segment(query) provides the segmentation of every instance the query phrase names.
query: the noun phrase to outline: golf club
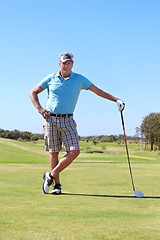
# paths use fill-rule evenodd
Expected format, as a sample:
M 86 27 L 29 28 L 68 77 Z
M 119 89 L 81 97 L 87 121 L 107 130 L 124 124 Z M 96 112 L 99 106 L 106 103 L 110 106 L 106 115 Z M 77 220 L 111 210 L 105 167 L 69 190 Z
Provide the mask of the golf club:
M 136 197 L 142 197 L 145 195 L 143 193 L 135 190 L 135 186 L 134 185 L 132 172 L 131 167 L 130 159 L 129 158 L 129 154 L 128 150 L 126 137 L 124 123 L 123 115 L 122 111 L 124 110 L 120 111 L 121 115 L 122 125 L 124 133 L 124 137 L 125 141 L 126 149 L 128 160 L 129 167 L 131 178 L 133 190 Z

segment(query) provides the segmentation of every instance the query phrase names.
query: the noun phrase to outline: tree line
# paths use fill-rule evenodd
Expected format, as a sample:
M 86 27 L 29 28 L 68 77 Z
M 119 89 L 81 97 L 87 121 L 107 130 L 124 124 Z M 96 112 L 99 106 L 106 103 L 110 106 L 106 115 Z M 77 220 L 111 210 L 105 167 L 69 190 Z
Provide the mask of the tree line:
M 30 132 L 26 131 L 23 132 L 23 131 L 16 130 L 16 129 L 13 131 L 6 130 L 0 129 L 0 137 L 5 138 L 6 138 L 22 141 L 38 141 L 39 139 L 43 139 L 43 134 L 34 134 Z
M 102 142 L 100 143 L 105 142 L 115 142 L 120 143 L 124 142 L 124 135 L 120 134 L 118 135 L 106 135 L 94 136 L 80 137 L 79 135 L 79 140 L 81 141 L 85 141 L 89 142 L 92 141 L 95 146 L 96 144 Z M 137 137 L 136 136 L 132 137 L 134 136 L 128 136 L 126 137 L 128 141 L 136 141 L 137 139 Z
M 44 139 L 44 134 L 34 134 L 30 132 L 26 131 L 13 130 L 13 131 L 6 130 L 0 129 L 0 137 L 5 138 L 7 138 L 22 141 L 36 141 L 40 139 Z M 79 140 L 82 141 L 93 142 L 93 144 L 97 144 L 99 142 L 117 142 L 119 143 L 124 142 L 124 136 L 122 135 L 109 135 L 111 136 L 105 135 L 102 135 L 98 136 L 91 136 L 83 137 L 79 136 Z M 135 140 L 138 138 L 134 137 L 127 136 L 127 140 L 131 140 L 129 141 Z

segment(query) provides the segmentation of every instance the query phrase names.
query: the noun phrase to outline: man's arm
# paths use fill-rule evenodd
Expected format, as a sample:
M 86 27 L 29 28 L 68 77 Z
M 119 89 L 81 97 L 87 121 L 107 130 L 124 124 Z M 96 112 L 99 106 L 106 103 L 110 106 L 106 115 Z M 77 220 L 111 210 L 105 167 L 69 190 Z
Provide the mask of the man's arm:
M 115 102 L 119 99 L 117 98 L 106 92 L 105 92 L 97 87 L 93 84 L 88 88 L 88 89 L 96 94 L 101 97 Z
M 123 111 L 125 106 L 125 103 L 121 100 L 104 91 L 100 89 L 93 84 L 88 88 L 88 89 L 96 94 L 101 97 L 112 101 L 116 102 L 119 109 L 119 111 Z
M 39 104 L 38 94 L 42 92 L 44 89 L 38 85 L 31 90 L 29 95 L 32 101 L 32 102 L 40 114 L 45 118 L 49 118 L 50 116 L 47 110 L 41 107 L 40 102 Z

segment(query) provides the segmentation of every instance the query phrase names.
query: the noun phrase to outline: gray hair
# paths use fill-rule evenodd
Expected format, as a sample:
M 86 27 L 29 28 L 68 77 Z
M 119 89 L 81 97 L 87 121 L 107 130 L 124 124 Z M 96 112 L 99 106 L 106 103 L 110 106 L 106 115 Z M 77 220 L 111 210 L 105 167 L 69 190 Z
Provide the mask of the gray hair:
M 64 56 L 68 56 L 72 58 L 74 57 L 72 53 L 66 52 L 62 52 L 64 53 L 61 53 L 59 57 L 60 59 Z

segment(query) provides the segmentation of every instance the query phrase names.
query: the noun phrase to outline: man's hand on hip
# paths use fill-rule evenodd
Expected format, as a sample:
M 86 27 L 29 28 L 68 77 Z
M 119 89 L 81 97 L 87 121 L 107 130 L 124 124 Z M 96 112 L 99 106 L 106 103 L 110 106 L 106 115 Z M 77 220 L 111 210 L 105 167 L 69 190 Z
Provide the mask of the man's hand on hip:
M 39 108 L 41 109 L 38 109 L 38 112 L 44 117 L 42 118 L 46 118 L 44 119 L 48 118 L 46 119 L 50 118 L 50 111 L 47 110 L 43 108 Z

